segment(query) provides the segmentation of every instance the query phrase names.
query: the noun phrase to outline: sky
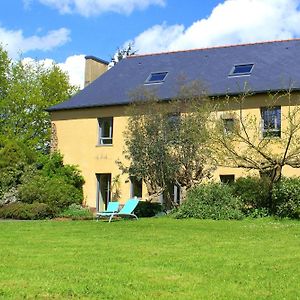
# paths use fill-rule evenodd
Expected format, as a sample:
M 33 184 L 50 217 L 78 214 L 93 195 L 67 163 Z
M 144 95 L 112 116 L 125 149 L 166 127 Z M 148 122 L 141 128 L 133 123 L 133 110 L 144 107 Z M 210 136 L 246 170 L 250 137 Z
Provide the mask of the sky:
M 118 48 L 123 48 L 130 42 L 134 44 L 134 50 L 139 54 L 180 50 L 264 41 L 300 38 L 300 0 L 172 0 L 0 0 L 0 42 L 14 61 L 20 58 L 29 61 L 33 59 L 49 64 L 55 62 L 65 71 L 69 74 L 71 83 L 82 87 L 84 80 L 84 56 L 91 55 L 109 61 Z

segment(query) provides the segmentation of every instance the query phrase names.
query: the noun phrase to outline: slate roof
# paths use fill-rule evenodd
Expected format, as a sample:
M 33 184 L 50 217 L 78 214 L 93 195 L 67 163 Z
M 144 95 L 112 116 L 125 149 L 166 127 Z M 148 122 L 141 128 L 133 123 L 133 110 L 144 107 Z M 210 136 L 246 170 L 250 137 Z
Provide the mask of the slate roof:
M 130 93 L 139 86 L 143 85 L 151 72 L 160 72 L 167 71 L 168 73 L 164 83 L 147 85 L 146 88 L 155 88 L 160 99 L 165 100 L 176 96 L 178 89 L 178 79 L 184 75 L 186 81 L 201 80 L 204 84 L 210 96 L 238 94 L 243 90 L 245 81 L 253 93 L 260 93 L 271 91 L 285 90 L 291 87 L 295 90 L 300 90 L 300 38 L 291 40 L 266 42 L 242 45 L 220 47 L 144 55 L 136 55 L 124 59 L 115 66 L 106 72 L 72 98 L 48 109 L 50 111 L 118 105 L 131 103 Z M 251 75 L 236 77 L 229 76 L 234 65 L 253 63 L 254 65 Z

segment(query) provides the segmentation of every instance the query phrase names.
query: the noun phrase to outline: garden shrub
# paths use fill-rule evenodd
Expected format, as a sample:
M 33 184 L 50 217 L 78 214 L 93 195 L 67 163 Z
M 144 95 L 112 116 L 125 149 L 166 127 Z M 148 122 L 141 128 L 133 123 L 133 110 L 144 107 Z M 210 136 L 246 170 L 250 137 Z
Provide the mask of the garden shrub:
M 7 167 L 9 167 L 21 164 L 32 164 L 35 160 L 35 153 L 29 148 L 24 144 L 20 142 L 12 140 L 11 140 L 7 142 L 6 142 L 3 148 L 0 149 L 0 169 Z
M 36 202 L 31 204 L 19 202 L 14 202 L 16 203 L 11 203 L 0 207 L 0 218 L 4 218 L 4 219 L 8 218 L 13 219 L 28 220 L 32 220 L 50 218 L 54 216 L 55 212 L 49 205 L 42 203 L 38 203 Z
M 232 190 L 234 195 L 240 197 L 241 201 L 242 201 L 243 205 L 242 209 L 245 215 L 253 217 L 262 217 L 268 215 L 268 209 L 270 196 L 270 189 L 269 191 L 270 183 L 268 179 L 256 177 L 246 177 L 244 178 L 238 178 L 235 182 L 231 184 Z
M 34 152 L 20 142 L 14 141 L 6 141 L 0 149 L 0 198 L 3 198 L 4 194 L 8 192 L 13 188 L 15 188 L 20 184 L 23 174 L 27 172 L 31 167 L 34 161 L 35 157 Z
M 74 220 L 84 220 L 93 219 L 93 214 L 89 209 L 89 208 L 82 207 L 81 205 L 75 204 L 71 204 L 68 208 L 62 211 L 62 212 L 58 214 L 58 217 L 69 218 L 73 219 Z
M 156 215 L 158 213 L 162 211 L 162 206 L 161 204 L 157 202 L 143 201 L 139 201 L 139 202 L 135 210 L 134 209 L 135 214 L 139 217 L 152 217 Z
M 6 192 L 4 192 L 0 198 L 0 206 L 11 203 L 16 202 L 19 200 L 18 197 L 18 192 L 16 188 L 14 187 L 11 188 L 11 189 Z
M 59 152 L 55 152 L 48 156 L 44 156 L 39 158 L 38 164 L 41 171 L 41 175 L 51 178 L 61 178 L 67 183 L 79 189 L 81 189 L 84 183 L 84 179 L 79 171 L 76 166 L 70 165 L 64 165 L 63 161 L 63 157 Z
M 18 190 L 18 194 L 20 201 L 27 203 L 31 203 L 36 202 L 45 203 L 53 208 L 62 209 L 68 207 L 71 203 L 81 204 L 83 199 L 82 190 L 77 188 L 71 184 L 67 183 L 61 178 L 50 178 L 39 175 L 32 178 L 26 182 L 21 185 Z
M 272 192 L 272 199 L 274 203 L 275 207 L 275 215 L 276 215 L 282 218 L 286 217 L 291 218 L 300 219 L 300 178 L 284 178 L 274 185 Z
M 223 219 L 242 219 L 244 215 L 241 210 L 242 204 L 240 198 L 233 195 L 231 187 L 225 184 L 215 183 L 211 183 L 207 184 L 202 184 L 195 187 L 188 192 L 186 201 L 181 205 L 177 211 L 173 214 L 175 218 L 187 218 L 210 219 L 218 220 Z

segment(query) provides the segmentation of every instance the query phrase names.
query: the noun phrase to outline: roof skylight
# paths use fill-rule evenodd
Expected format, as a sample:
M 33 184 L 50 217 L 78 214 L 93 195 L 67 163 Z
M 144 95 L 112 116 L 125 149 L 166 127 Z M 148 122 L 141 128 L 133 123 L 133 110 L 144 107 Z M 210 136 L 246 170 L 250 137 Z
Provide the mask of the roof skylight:
M 253 69 L 254 65 L 253 63 L 251 64 L 243 64 L 235 65 L 232 69 L 229 75 L 232 76 L 250 75 Z
M 145 82 L 146 83 L 159 83 L 164 81 L 168 73 L 169 72 L 155 72 L 151 73 Z

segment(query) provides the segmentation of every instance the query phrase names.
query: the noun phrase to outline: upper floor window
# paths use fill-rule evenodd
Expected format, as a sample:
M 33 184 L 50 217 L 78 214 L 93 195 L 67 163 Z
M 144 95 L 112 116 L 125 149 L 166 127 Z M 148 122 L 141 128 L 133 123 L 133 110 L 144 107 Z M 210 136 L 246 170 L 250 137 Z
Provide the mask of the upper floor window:
M 110 145 L 112 144 L 113 136 L 113 118 L 111 117 L 107 117 L 105 118 L 100 118 L 98 119 L 99 131 L 99 144 L 102 145 Z
M 253 69 L 254 65 L 255 64 L 238 64 L 240 65 L 235 65 L 232 69 L 229 75 L 232 76 L 233 76 L 250 75 Z
M 280 137 L 281 135 L 281 107 L 267 107 L 265 108 L 261 108 L 262 129 L 262 136 L 265 137 Z
M 153 74 L 152 72 L 145 82 L 146 83 L 159 83 L 164 81 L 168 73 L 169 72 L 154 72 Z
M 181 120 L 181 116 L 180 113 L 171 113 L 167 114 L 167 122 L 170 128 L 173 129 L 177 129 L 180 125 Z
M 232 118 L 225 118 L 227 119 L 223 119 L 224 132 L 225 134 L 229 134 L 233 132 L 234 128 L 234 119 Z

